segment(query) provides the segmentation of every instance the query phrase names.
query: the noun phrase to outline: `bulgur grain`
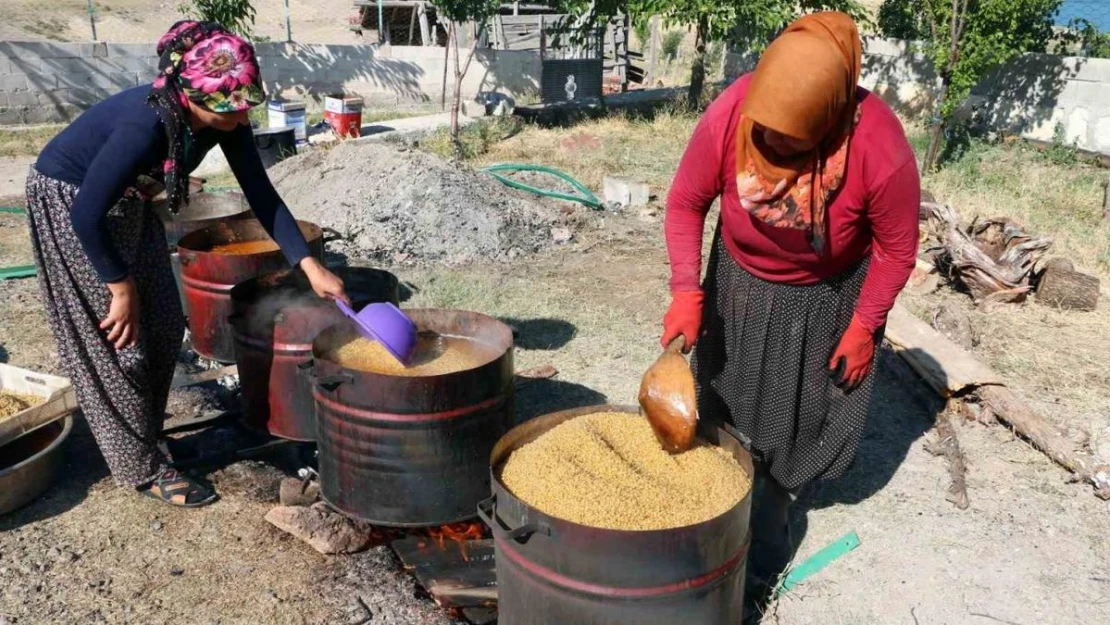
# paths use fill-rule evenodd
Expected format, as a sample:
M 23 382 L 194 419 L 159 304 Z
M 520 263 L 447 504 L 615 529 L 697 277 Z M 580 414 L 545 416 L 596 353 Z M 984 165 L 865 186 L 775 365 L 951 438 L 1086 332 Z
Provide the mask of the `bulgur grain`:
M 45 400 L 43 398 L 35 395 L 17 393 L 6 391 L 0 391 L 0 420 L 7 418 L 22 411 L 40 404 Z
M 327 358 L 349 369 L 396 376 L 421 377 L 440 375 L 474 368 L 495 359 L 496 353 L 491 347 L 469 338 L 443 335 L 430 332 L 421 332 L 418 337 L 417 346 L 409 366 L 405 367 L 378 342 L 359 337 L 353 339 L 325 353 Z
M 520 499 L 550 515 L 587 526 L 623 530 L 648 530 L 667 529 L 695 524 L 714 518 L 735 506 L 750 491 L 750 480 L 733 456 L 724 449 L 698 441 L 688 452 L 672 455 L 662 449 L 646 419 L 637 414 L 621 413 L 597 413 L 568 420 L 513 452 L 500 471 L 502 482 Z

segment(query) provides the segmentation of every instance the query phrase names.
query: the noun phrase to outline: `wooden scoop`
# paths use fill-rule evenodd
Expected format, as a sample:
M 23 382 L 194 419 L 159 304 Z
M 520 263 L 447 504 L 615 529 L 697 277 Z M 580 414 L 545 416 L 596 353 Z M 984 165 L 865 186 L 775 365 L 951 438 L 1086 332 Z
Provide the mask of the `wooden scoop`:
M 694 378 L 688 363 L 682 353 L 685 343 L 684 337 L 680 335 L 669 344 L 664 352 L 643 376 L 639 393 L 639 403 L 657 438 L 664 449 L 671 453 L 679 453 L 688 450 L 694 441 L 696 425 L 698 419 Z

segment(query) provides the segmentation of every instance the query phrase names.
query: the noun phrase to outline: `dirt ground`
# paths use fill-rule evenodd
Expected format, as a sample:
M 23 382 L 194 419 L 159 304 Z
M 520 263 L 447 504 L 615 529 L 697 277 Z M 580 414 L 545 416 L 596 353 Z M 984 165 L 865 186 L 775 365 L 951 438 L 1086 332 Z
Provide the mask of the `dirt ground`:
M 1094 624 L 1110 616 L 1110 510 L 1084 486 L 1067 484 L 1067 475 L 1001 427 L 967 426 L 959 435 L 969 458 L 970 509 L 960 512 L 945 501 L 946 466 L 921 448 L 940 403 L 889 352 L 883 356 L 868 431 L 854 468 L 844 479 L 814 488 L 803 496 L 795 518 L 804 558 L 850 530 L 860 535 L 861 546 L 785 597 L 763 622 L 784 624 L 943 623 Z M 238 463 L 209 474 L 224 498 L 217 505 L 193 512 L 172 509 L 114 487 L 85 426 L 79 422 L 68 448 L 66 475 L 49 496 L 0 521 L 0 614 L 11 623 L 343 623 L 364 620 L 358 597 L 376 614 L 368 623 L 415 624 L 450 622 L 418 591 L 383 548 L 350 557 L 323 557 L 264 523 L 262 516 L 275 503 L 278 480 L 290 459 Z M 521 419 L 564 407 L 607 401 L 633 403 L 640 374 L 656 353 L 655 335 L 665 301 L 665 257 L 658 240 L 659 222 L 631 215 L 608 218 L 569 247 L 507 265 L 397 271 L 415 290 L 409 305 L 462 307 L 498 315 L 519 329 L 518 368 L 552 363 L 561 372 L 556 380 L 524 388 L 517 402 Z M 2 360 L 57 372 L 34 279 L 0 282 L 0 341 Z M 24 226 L 8 217 L 0 231 L 0 253 L 6 259 L 27 260 Z M 178 398 L 173 409 L 183 412 L 188 401 Z

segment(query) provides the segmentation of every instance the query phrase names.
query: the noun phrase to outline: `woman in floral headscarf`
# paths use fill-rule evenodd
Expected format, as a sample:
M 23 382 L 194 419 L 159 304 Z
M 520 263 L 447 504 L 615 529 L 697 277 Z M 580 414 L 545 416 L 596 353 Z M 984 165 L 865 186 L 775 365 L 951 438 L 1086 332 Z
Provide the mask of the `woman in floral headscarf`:
M 850 466 L 863 433 L 874 377 L 871 373 L 886 317 L 914 265 L 918 236 L 919 178 L 914 155 L 897 118 L 881 100 L 858 86 L 862 45 L 854 22 L 842 12 L 808 14 L 788 27 L 766 50 L 754 72 L 737 80 L 711 105 L 690 140 L 667 201 L 665 228 L 672 273 L 672 303 L 664 319 L 663 344 L 683 336 L 687 346 L 697 345 L 693 359 L 698 383 L 698 409 L 704 423 L 726 422 L 748 438 L 758 461 L 749 572 L 770 583 L 792 555 L 786 512 L 802 487 L 813 480 L 841 477 Z M 720 217 L 704 283 L 701 279 L 703 229 L 707 212 L 720 197 Z
M 177 213 L 189 200 L 189 174 L 212 148 L 220 145 L 256 217 L 280 246 L 290 264 L 302 268 L 319 296 L 346 300 L 342 282 L 313 257 L 294 219 L 270 182 L 255 148 L 247 111 L 264 100 L 257 60 L 250 44 L 213 23 L 186 21 L 175 24 L 158 43 L 159 75 L 153 84 L 128 89 L 93 106 L 48 144 L 27 177 L 27 198 L 34 250 L 42 293 L 61 362 L 74 385 L 83 413 L 117 483 L 173 505 L 195 507 L 215 501 L 215 493 L 205 485 L 177 471 L 157 443 L 185 325 L 167 250 L 163 225 L 148 204 L 152 195 L 164 187 L 170 212 Z

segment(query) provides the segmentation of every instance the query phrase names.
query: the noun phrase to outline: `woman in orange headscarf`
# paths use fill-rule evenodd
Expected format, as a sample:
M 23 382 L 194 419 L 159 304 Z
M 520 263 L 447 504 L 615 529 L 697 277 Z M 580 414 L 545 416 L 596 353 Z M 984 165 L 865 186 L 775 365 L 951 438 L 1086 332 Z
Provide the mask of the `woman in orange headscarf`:
M 850 467 L 863 432 L 873 383 L 872 369 L 886 316 L 914 266 L 918 234 L 919 178 L 916 161 L 898 119 L 881 100 L 858 86 L 862 45 L 854 22 L 841 12 L 806 15 L 788 27 L 767 49 L 754 72 L 737 80 L 711 105 L 692 136 L 668 197 L 665 226 L 671 269 L 672 303 L 664 319 L 663 345 L 682 335 L 696 349 L 693 360 L 699 387 L 698 404 L 703 422 L 726 421 L 749 439 L 759 464 L 753 528 L 752 572 L 770 581 L 792 555 L 786 513 L 801 487 L 815 479 L 839 477 Z M 702 238 L 706 214 L 719 197 L 721 214 L 704 282 L 700 282 Z

